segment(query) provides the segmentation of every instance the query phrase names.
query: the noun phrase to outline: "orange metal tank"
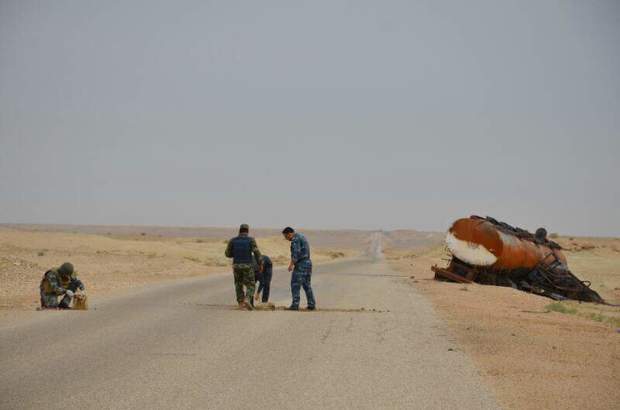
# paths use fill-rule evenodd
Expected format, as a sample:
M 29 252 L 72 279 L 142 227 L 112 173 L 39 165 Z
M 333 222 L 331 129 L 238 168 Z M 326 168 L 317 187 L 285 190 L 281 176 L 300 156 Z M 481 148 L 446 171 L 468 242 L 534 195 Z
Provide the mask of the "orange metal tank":
M 485 266 L 494 270 L 510 270 L 524 268 L 532 269 L 545 260 L 549 263 L 555 260 L 554 255 L 565 265 L 566 259 L 560 250 L 536 243 L 505 232 L 489 221 L 481 218 L 470 218 L 461 218 L 454 222 L 447 235 L 446 243 L 451 253 L 461 260 L 475 266 Z

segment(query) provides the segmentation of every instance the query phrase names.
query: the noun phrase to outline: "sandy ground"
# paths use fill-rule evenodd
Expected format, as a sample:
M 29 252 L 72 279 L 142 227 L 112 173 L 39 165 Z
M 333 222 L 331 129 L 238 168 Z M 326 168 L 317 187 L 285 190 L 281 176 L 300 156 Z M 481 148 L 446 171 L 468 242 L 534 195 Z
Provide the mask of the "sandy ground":
M 33 310 L 39 305 L 38 287 L 44 271 L 67 261 L 73 262 L 79 277 L 86 284 L 89 295 L 95 297 L 113 294 L 155 282 L 200 276 L 230 269 L 230 260 L 223 256 L 227 239 L 235 234 L 235 229 L 211 228 L 193 228 L 66 226 L 0 226 L 0 311 Z M 311 241 L 314 262 L 319 263 L 360 255 L 367 244 L 368 232 L 356 231 L 311 231 L 307 234 Z M 270 256 L 276 265 L 288 264 L 290 244 L 273 230 L 257 230 L 256 234 L 259 250 Z
M 493 387 L 502 407 L 510 409 L 617 409 L 620 402 L 620 339 L 619 326 L 620 308 L 573 302 L 555 303 L 549 299 L 506 288 L 473 284 L 467 285 L 434 281 L 430 266 L 434 264 L 446 266 L 448 257 L 443 247 L 435 247 L 422 251 L 413 252 L 394 248 L 386 250 L 386 257 L 394 269 L 412 276 L 410 284 L 430 298 L 438 312 L 449 324 L 459 343 L 480 368 L 486 383 Z M 566 253 L 572 271 L 583 280 L 590 280 L 593 287 L 610 303 L 620 303 L 620 239 L 558 238 L 558 242 L 568 249 Z
M 394 231 L 381 234 L 386 259 L 392 268 L 412 278 L 408 280 L 412 292 L 419 291 L 432 302 L 436 310 L 448 324 L 458 343 L 478 366 L 485 382 L 494 388 L 501 406 L 508 409 L 575 408 L 612 409 L 620 402 L 620 308 L 573 302 L 555 303 L 551 300 L 506 288 L 476 285 L 464 285 L 433 281 L 430 265 L 446 265 L 448 256 L 440 244 L 443 234 L 408 231 Z M 124 227 L 92 226 L 5 226 L 0 226 L 0 319 L 13 315 L 16 322 L 38 305 L 38 284 L 44 271 L 67 260 L 74 262 L 92 297 L 114 296 L 130 289 L 169 280 L 202 276 L 213 272 L 229 270 L 230 262 L 223 255 L 226 239 L 235 234 L 234 229 L 212 228 Z M 570 268 L 579 278 L 592 281 L 592 286 L 610 303 L 620 304 L 620 239 L 582 238 L 561 237 L 556 239 L 566 250 Z M 366 231 L 305 231 L 313 247 L 313 259 L 317 264 L 353 258 L 367 252 L 373 234 Z M 290 245 L 274 230 L 254 230 L 259 247 L 278 264 L 286 264 Z

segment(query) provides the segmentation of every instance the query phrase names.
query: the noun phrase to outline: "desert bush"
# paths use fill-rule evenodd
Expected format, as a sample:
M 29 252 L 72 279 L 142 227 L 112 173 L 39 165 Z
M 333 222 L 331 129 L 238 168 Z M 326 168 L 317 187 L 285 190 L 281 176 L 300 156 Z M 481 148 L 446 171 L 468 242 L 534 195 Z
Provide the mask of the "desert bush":
M 547 310 L 566 314 L 576 314 L 577 312 L 576 308 L 569 307 L 564 304 L 560 302 L 556 302 L 548 305 L 546 307 Z
M 328 255 L 331 257 L 329 258 L 335 259 L 340 258 L 345 256 L 346 255 L 342 252 L 336 252 L 333 251 L 328 253 Z

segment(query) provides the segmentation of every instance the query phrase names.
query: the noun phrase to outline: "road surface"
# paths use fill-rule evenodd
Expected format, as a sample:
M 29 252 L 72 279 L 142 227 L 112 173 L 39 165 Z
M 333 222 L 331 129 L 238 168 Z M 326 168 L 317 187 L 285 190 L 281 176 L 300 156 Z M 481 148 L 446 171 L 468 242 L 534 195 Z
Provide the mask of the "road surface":
M 91 302 L 91 311 L 44 311 L 17 326 L 0 328 L 0 409 L 186 409 L 352 409 L 405 408 L 479 409 L 498 408 L 493 397 L 481 381 L 476 369 L 452 338 L 446 326 L 435 314 L 429 302 L 411 286 L 411 281 L 390 270 L 381 258 L 373 257 L 364 260 L 347 261 L 316 268 L 312 279 L 319 310 L 314 312 L 264 311 L 236 311 L 232 275 L 228 273 L 151 287 L 133 295 Z M 290 304 L 289 273 L 277 269 L 274 273 L 272 301 L 281 306 Z

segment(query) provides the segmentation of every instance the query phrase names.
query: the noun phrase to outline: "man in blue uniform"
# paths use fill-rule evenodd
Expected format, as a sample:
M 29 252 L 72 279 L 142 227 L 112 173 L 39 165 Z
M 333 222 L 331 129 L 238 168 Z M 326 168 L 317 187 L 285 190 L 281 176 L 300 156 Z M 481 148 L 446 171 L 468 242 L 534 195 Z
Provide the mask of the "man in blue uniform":
M 272 278 L 272 268 L 273 268 L 271 259 L 266 255 L 262 255 L 258 267 L 258 274 L 256 278 L 259 283 L 256 295 L 256 300 L 258 300 L 260 294 L 262 293 L 262 303 L 267 303 L 269 299 L 270 291 L 270 286 Z
M 225 251 L 225 256 L 233 259 L 233 268 L 235 288 L 237 300 L 240 308 L 245 308 L 249 310 L 254 310 L 253 299 L 255 288 L 255 279 L 254 268 L 256 261 L 260 260 L 261 255 L 256 243 L 255 239 L 249 236 L 249 226 L 243 223 L 240 227 L 238 236 L 229 240 L 227 247 Z
M 299 310 L 300 296 L 300 288 L 303 287 L 307 300 L 307 306 L 308 310 L 315 310 L 316 304 L 311 285 L 312 263 L 310 257 L 310 248 L 307 240 L 303 234 L 297 233 L 290 227 L 286 227 L 282 232 L 285 238 L 291 242 L 291 260 L 287 271 L 292 272 L 291 282 L 292 302 L 288 310 Z

